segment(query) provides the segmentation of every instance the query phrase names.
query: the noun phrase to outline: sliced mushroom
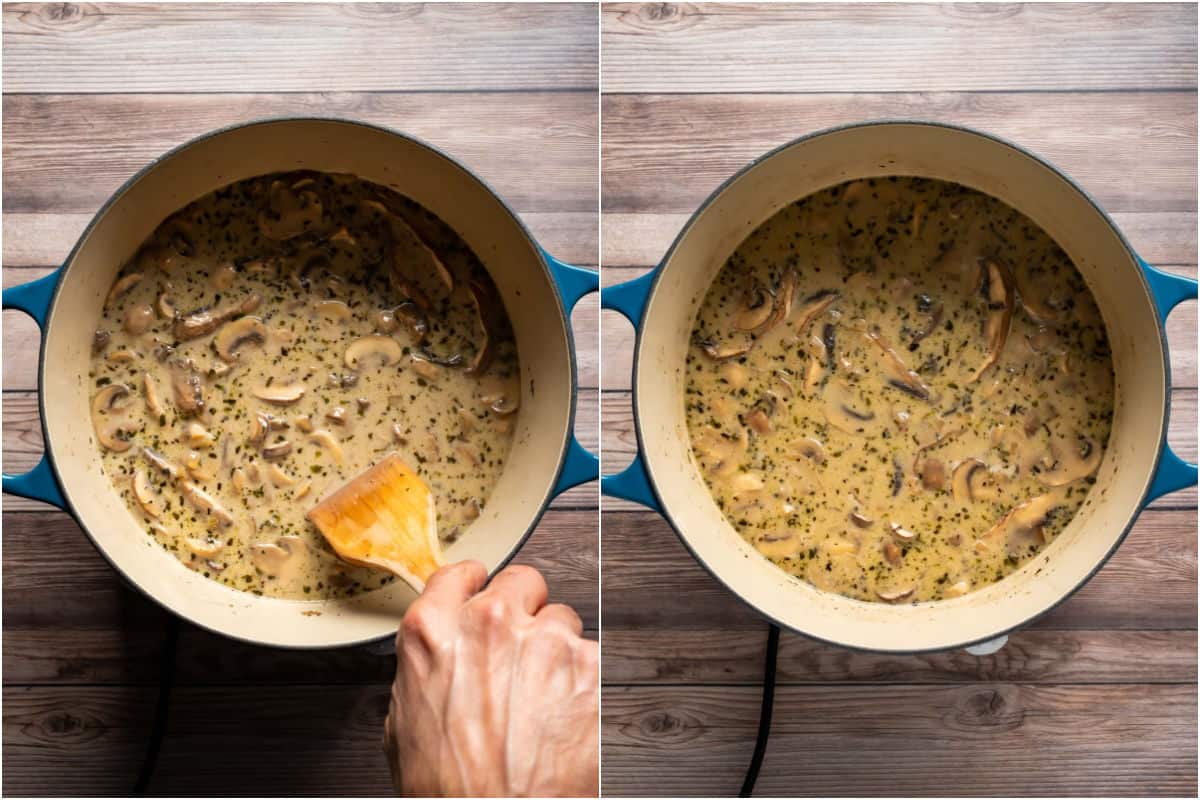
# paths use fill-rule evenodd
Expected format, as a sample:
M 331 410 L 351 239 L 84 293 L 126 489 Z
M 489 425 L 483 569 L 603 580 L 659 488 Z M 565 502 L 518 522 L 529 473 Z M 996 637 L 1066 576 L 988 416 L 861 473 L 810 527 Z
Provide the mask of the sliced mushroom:
M 173 319 L 177 313 L 176 309 L 168 294 L 164 291 L 159 294 L 156 303 L 156 308 L 159 318 L 164 319 Z
M 202 539 L 194 537 L 189 537 L 185 539 L 185 544 L 190 551 L 203 558 L 211 558 L 220 554 L 224 549 L 224 543 L 214 538 L 208 538 Z
M 368 358 L 376 357 L 383 367 L 396 363 L 403 355 L 403 350 L 399 342 L 389 336 L 377 335 L 367 335 L 357 339 L 346 348 L 344 361 L 350 369 L 358 369 Z
M 239 351 L 242 347 L 250 345 L 262 346 L 266 343 L 268 336 L 268 329 L 265 323 L 259 317 L 251 316 L 245 316 L 222 327 L 213 340 L 213 346 L 220 358 L 227 363 L 231 363 L 239 359 L 240 355 Z
M 742 331 L 750 331 L 755 330 L 766 323 L 773 312 L 774 304 L 774 298 L 768 290 L 759 285 L 754 285 L 746 294 L 746 302 L 734 316 L 733 324 L 736 329 Z
M 111 339 L 111 335 L 107 330 L 99 329 L 94 332 L 92 343 L 92 354 L 100 354 L 107 346 Z
M 1028 274 L 1028 268 L 1032 265 L 1028 261 L 1024 269 L 1019 268 L 1013 271 L 1013 284 L 1023 309 L 1028 316 L 1035 322 L 1041 324 L 1050 324 L 1058 321 L 1062 314 L 1061 310 L 1053 307 L 1035 288 L 1037 282 Z
M 749 449 L 749 438 L 747 430 L 739 426 L 734 433 L 729 429 L 720 429 L 710 426 L 704 426 L 692 440 L 693 449 L 702 468 L 715 476 L 727 477 L 733 474 L 739 468 Z
M 481 330 L 483 339 L 481 343 L 477 345 L 474 357 L 466 370 L 468 374 L 480 374 L 486 371 L 494 358 L 497 341 L 497 308 L 500 302 L 490 285 L 473 278 L 468 284 L 476 316 L 477 323 Z
M 311 433 L 314 429 L 311 419 L 308 415 L 302 415 L 296 415 L 293 419 L 294 424 L 296 425 L 297 429 L 304 433 Z
M 131 480 L 132 492 L 138 504 L 146 515 L 156 519 L 161 516 L 161 511 L 144 471 L 136 470 Z
M 125 452 L 133 444 L 125 437 L 137 430 L 137 426 L 123 415 L 132 401 L 131 389 L 123 384 L 109 384 L 101 389 L 94 397 L 91 404 L 91 416 L 98 442 L 106 449 L 115 452 Z
M 904 600 L 912 596 L 915 592 L 917 587 L 913 585 L 906 588 L 902 588 L 891 590 L 876 590 L 877 597 L 885 602 L 894 603 Z
M 106 360 L 116 363 L 130 363 L 138 359 L 138 354 L 133 350 L 126 348 L 121 348 L 110 353 L 106 356 Z
M 888 564 L 895 566 L 900 566 L 903 562 L 903 552 L 894 542 L 889 540 L 884 543 L 882 549 L 883 555 Z
M 763 435 L 770 433 L 772 428 L 769 415 L 764 408 L 760 406 L 756 406 L 746 415 L 746 422 L 748 426 L 758 434 Z
M 754 342 L 748 339 L 741 342 L 719 344 L 707 340 L 699 343 L 701 348 L 709 358 L 719 362 L 742 356 L 750 352 L 754 348 Z
M 270 185 L 268 197 L 268 207 L 259 213 L 257 219 L 259 229 L 266 238 L 278 241 L 287 240 L 319 227 L 323 218 L 324 208 L 319 195 L 310 189 L 297 190 L 282 181 L 276 180 Z
M 925 458 L 921 463 L 921 467 L 919 472 L 923 486 L 927 489 L 934 490 L 940 490 L 945 487 L 947 475 L 946 476 L 945 466 L 942 461 L 936 458 Z
M 310 491 L 312 487 L 311 481 L 306 481 L 298 487 L 293 494 L 293 499 L 299 500 L 306 496 Z
M 981 264 L 980 271 L 982 278 L 981 292 L 987 302 L 988 312 L 983 325 L 983 331 L 987 346 L 987 353 L 983 362 L 968 381 L 975 382 L 992 367 L 997 363 L 1002 353 L 1010 331 L 1014 307 L 1013 277 L 1007 266 L 994 259 L 987 259 Z
M 229 320 L 253 313 L 262 304 L 262 296 L 253 292 L 240 302 L 212 309 L 200 309 L 176 318 L 173 327 L 173 333 L 178 340 L 186 341 L 207 335 Z
M 894 537 L 902 541 L 907 542 L 914 540 L 917 535 L 912 531 L 903 527 L 900 523 L 892 521 L 888 523 L 889 529 Z
M 336 438 L 331 432 L 326 429 L 318 429 L 309 435 L 310 440 L 329 450 L 339 464 L 343 463 L 344 459 L 344 454 L 342 449 Z
M 792 323 L 796 334 L 802 334 L 809 324 L 830 308 L 839 296 L 839 292 L 832 290 L 821 290 L 809 296 L 797 309 L 795 313 L 795 318 Z M 826 356 L 832 359 L 832 354 Z
M 209 432 L 205 426 L 198 422 L 192 421 L 185 426 L 184 435 L 185 441 L 192 447 L 198 449 L 202 449 L 210 447 L 215 443 L 215 439 L 211 432 Z
M 275 461 L 286 457 L 293 451 L 293 446 L 291 442 L 287 440 L 279 440 L 262 448 L 262 457 L 270 461 Z
M 438 380 L 441 374 L 442 368 L 431 361 L 414 355 L 411 359 L 412 368 L 420 377 L 430 381 L 434 381 Z
M 952 492 L 955 502 L 962 504 L 967 504 L 977 499 L 974 485 L 979 478 L 987 475 L 987 465 L 977 459 L 970 458 L 963 461 L 955 467 L 952 479 Z
M 419 344 L 424 341 L 429 329 L 428 319 L 424 311 L 414 302 L 406 301 L 386 313 L 391 316 L 394 324 L 403 323 L 415 342 Z M 381 322 L 384 318 L 381 313 Z
M 1088 437 L 1077 435 L 1074 442 L 1055 442 L 1050 445 L 1052 468 L 1047 471 L 1039 472 L 1036 477 L 1044 485 L 1051 487 L 1061 487 L 1089 476 L 1097 470 L 1102 460 L 1102 450 Z
M 325 413 L 326 419 L 335 424 L 345 426 L 347 419 L 347 411 L 345 407 L 341 406 L 337 406 Z
M 861 401 L 856 402 L 847 383 L 841 380 L 833 380 L 827 385 L 824 395 L 823 409 L 827 422 L 834 427 L 847 433 L 855 435 L 864 435 L 878 417 L 873 410 L 861 406 Z
M 881 358 L 881 365 L 888 384 L 918 399 L 930 402 L 932 394 L 930 387 L 926 385 L 915 371 L 910 370 L 896 351 L 876 331 L 865 331 L 863 335 L 879 351 Z
M 781 531 L 773 531 L 762 534 L 754 540 L 755 548 L 765 557 L 774 559 L 785 558 L 795 555 L 800 546 L 799 536 L 793 531 L 785 530 Z
M 279 487 L 292 485 L 296 483 L 296 479 L 292 477 L 285 472 L 276 463 L 268 463 L 266 468 L 267 476 L 275 486 Z
M 346 303 L 339 300 L 326 300 L 315 303 L 314 310 L 319 317 L 331 322 L 343 323 L 350 319 L 352 314 L 349 307 Z
M 161 400 L 156 382 L 149 372 L 143 372 L 143 383 L 144 397 L 147 409 L 150 415 L 161 424 L 165 421 L 165 411 L 163 406 Z
M 477 467 L 481 462 L 477 451 L 473 446 L 459 442 L 455 446 L 455 452 L 471 465 Z
M 852 511 L 848 516 L 849 520 L 857 527 L 861 529 L 868 529 L 874 524 L 875 520 L 872 518 L 865 515 L 858 511 Z
M 1010 551 L 1015 544 L 1031 540 L 1045 541 L 1044 526 L 1050 513 L 1063 503 L 1064 493 L 1059 489 L 1036 497 L 1014 507 L 981 538 L 981 542 L 992 545 L 1003 542 Z
M 270 431 L 286 429 L 289 425 L 286 419 L 264 412 L 257 412 L 254 417 L 248 442 L 254 445 L 262 442 Z
M 232 524 L 235 518 L 214 498 L 197 485 L 189 481 L 183 481 L 180 485 L 181 493 L 190 504 L 199 511 L 214 516 L 224 527 Z
M 132 272 L 118 279 L 111 288 L 105 300 L 105 308 L 109 307 L 117 300 L 126 294 L 136 286 L 142 280 L 143 274 L 138 272 Z
M 185 462 L 185 468 L 189 476 L 195 481 L 206 483 L 212 480 L 215 476 L 213 472 L 205 468 L 204 463 L 199 453 L 193 451 L 189 453 Z
M 278 543 L 253 543 L 249 547 L 251 560 L 255 567 L 266 575 L 273 577 L 280 575 L 284 570 L 287 563 L 292 556 L 292 551 L 290 547 L 282 546 Z
M 164 456 L 149 447 L 142 447 L 141 452 L 146 461 L 174 481 L 180 478 L 180 468 Z
M 792 449 L 799 455 L 809 459 L 817 464 L 823 464 L 826 459 L 826 452 L 824 447 L 821 442 L 814 438 L 808 437 L 802 437 L 792 442 Z
M 154 321 L 155 315 L 151 306 L 142 304 L 132 306 L 126 310 L 123 325 L 124 330 L 133 335 L 140 335 L 150 328 Z
M 259 399 L 274 405 L 285 406 L 297 402 L 306 392 L 305 385 L 298 383 L 286 385 L 266 385 L 258 387 L 252 390 L 252 394 Z

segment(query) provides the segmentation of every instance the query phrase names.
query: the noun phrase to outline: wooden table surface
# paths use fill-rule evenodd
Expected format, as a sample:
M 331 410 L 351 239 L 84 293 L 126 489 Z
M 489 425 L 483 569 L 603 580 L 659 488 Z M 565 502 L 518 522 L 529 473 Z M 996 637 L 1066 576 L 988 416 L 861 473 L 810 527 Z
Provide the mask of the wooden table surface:
M 590 4 L 450 6 L 186 6 L 53 4 L 3 7 L 3 279 L 5 287 L 35 279 L 60 263 L 91 216 L 114 189 L 150 159 L 196 135 L 239 120 L 285 114 L 340 115 L 388 125 L 437 144 L 481 174 L 522 216 L 548 251 L 580 265 L 597 264 L 597 10 Z M 3 794 L 128 794 L 140 767 L 156 694 L 166 614 L 120 582 L 67 514 L 7 496 L 3 506 Z M 388 794 L 391 783 L 378 746 L 394 657 L 366 648 L 311 653 L 272 650 L 233 643 L 184 625 L 168 728 L 151 792 L 177 794 Z M 595 483 L 560 497 L 517 559 L 544 569 L 554 596 L 576 606 L 594 636 L 599 621 Z M 3 315 L 4 471 L 25 471 L 42 450 L 35 399 L 37 334 L 33 323 L 16 312 Z M 573 316 L 582 384 L 578 431 L 587 446 L 598 445 L 598 303 L 593 295 Z
M 687 217 L 720 182 L 756 156 L 801 134 L 840 123 L 887 117 L 929 118 L 977 126 L 1024 144 L 1068 171 L 1108 209 L 1144 258 L 1177 273 L 1196 275 L 1196 9 L 1194 5 L 780 6 L 606 5 L 602 12 L 602 272 L 605 285 L 633 278 L 657 262 Z M 773 731 L 756 792 L 765 795 L 1196 795 L 1197 520 L 1195 490 L 1165 496 L 1145 512 L 1119 552 L 1086 588 L 991 657 L 975 658 L 960 652 L 907 658 L 853 653 L 783 634 Z M 603 502 L 603 773 L 605 794 L 736 794 L 750 758 L 757 722 L 767 624 L 709 579 L 657 515 L 606 498 Z M 604 312 L 602 423 L 606 473 L 628 462 L 634 443 L 628 396 L 632 334 L 623 318 Z M 1187 459 L 1196 460 L 1196 307 L 1188 302 L 1168 322 L 1173 364 L 1172 442 Z

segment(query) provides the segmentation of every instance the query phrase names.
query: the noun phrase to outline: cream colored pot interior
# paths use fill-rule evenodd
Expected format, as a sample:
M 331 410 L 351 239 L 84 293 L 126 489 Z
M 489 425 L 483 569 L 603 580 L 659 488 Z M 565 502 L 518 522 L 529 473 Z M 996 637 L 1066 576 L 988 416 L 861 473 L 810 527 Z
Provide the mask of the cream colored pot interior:
M 1166 388 L 1165 353 L 1155 308 L 1131 252 L 1101 213 L 1073 186 L 1033 158 L 1005 144 L 971 132 L 917 124 L 881 124 L 834 131 L 791 145 L 756 164 L 729 184 L 687 228 L 668 257 L 644 314 L 635 378 L 637 413 L 647 467 L 665 512 L 694 554 L 716 578 L 764 614 L 789 628 L 841 645 L 883 651 L 911 651 L 947 648 L 992 638 L 1046 611 L 1086 580 L 1118 543 L 1135 515 L 1151 477 L 1163 430 Z M 683 406 L 684 360 L 697 307 L 725 259 L 751 231 L 785 205 L 821 189 L 856 177 L 916 175 L 958 182 L 1001 199 L 1029 216 L 1059 242 L 1075 261 L 1095 295 L 1110 333 L 1116 377 L 1116 406 L 1113 432 L 1095 487 L 1074 521 L 1043 553 L 1007 579 L 961 598 L 929 604 L 893 606 L 856 601 L 821 591 L 782 572 L 747 545 L 723 517 L 706 488 L 690 453 Z
M 232 129 L 195 143 L 167 157 L 134 182 L 86 235 L 67 267 L 47 325 L 42 387 L 48 442 L 66 499 L 103 553 L 130 581 L 179 614 L 214 631 L 257 642 L 300 647 L 331 646 L 373 639 L 394 631 L 413 594 L 399 583 L 349 601 L 304 602 L 266 599 L 229 589 L 188 570 L 147 536 L 103 474 L 89 419 L 88 348 L 100 315 L 100 303 L 120 266 L 166 215 L 218 187 L 259 174 L 301 168 L 351 173 L 407 194 L 441 217 L 474 249 L 494 279 L 513 321 L 523 373 L 521 413 L 508 466 L 483 515 L 446 551 L 448 560 L 476 558 L 493 570 L 510 557 L 549 500 L 569 434 L 573 387 L 568 329 L 549 274 L 535 246 L 516 219 L 479 180 L 430 148 L 383 130 L 337 121 L 287 120 Z

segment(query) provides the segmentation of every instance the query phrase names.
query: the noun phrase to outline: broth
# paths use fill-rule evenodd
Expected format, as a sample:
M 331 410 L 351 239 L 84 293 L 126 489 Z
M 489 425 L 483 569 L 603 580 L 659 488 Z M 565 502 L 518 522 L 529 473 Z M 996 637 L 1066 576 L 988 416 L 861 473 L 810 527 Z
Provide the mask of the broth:
M 475 254 L 449 227 L 407 197 L 348 175 L 297 172 L 258 177 L 232 184 L 195 201 L 163 222 L 117 275 L 95 337 L 89 378 L 93 387 L 93 421 L 105 471 L 148 533 L 187 566 L 232 588 L 273 597 L 311 599 L 347 596 L 389 583 L 393 577 L 339 561 L 305 514 L 318 500 L 393 450 L 428 483 L 435 497 L 440 538 L 449 543 L 479 515 L 501 474 L 515 428 L 520 370 L 509 321 L 493 284 Z
M 919 177 L 856 180 L 818 192 L 787 207 L 757 228 L 726 261 L 699 308 L 687 361 L 686 414 L 694 459 L 729 523 L 764 556 L 786 571 L 824 589 L 861 600 L 900 603 L 954 598 L 997 581 L 1020 567 L 1062 531 L 1085 499 L 1109 437 L 1113 406 L 1113 370 L 1103 320 L 1083 279 L 1069 258 L 1036 224 L 1003 202 L 956 184 Z

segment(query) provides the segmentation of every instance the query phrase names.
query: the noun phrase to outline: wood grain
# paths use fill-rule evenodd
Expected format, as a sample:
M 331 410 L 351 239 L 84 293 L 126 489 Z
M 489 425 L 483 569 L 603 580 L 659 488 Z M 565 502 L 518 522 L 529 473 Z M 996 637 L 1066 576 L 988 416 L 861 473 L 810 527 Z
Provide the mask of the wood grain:
M 603 453 L 603 473 L 608 474 L 619 472 L 631 461 L 636 450 L 636 433 L 634 429 L 631 392 L 626 391 L 604 391 L 601 396 L 601 449 Z M 1197 459 L 1197 390 L 1176 388 L 1172 392 L 1168 434 L 1168 442 L 1178 455 L 1193 464 Z M 1150 508 L 1197 508 L 1197 488 L 1191 487 L 1164 496 L 1154 501 Z M 643 510 L 641 506 L 611 497 L 604 497 L 603 506 L 606 511 Z
M 1191 300 L 1178 306 L 1168 318 L 1165 326 L 1170 354 L 1171 386 L 1178 388 L 1197 388 L 1197 304 Z M 602 315 L 603 338 L 601 388 L 606 391 L 619 391 L 631 389 L 631 383 L 635 337 L 634 329 L 616 311 L 604 311 Z M 602 286 L 614 285 L 644 274 L 645 268 L 629 268 L 603 267 L 601 276 Z M 1167 271 L 1196 278 L 1196 269 L 1194 265 L 1163 265 Z
M 1150 10 L 1115 4 L 856 4 L 852 7 L 830 4 L 609 3 L 602 10 L 603 84 L 605 92 L 780 92 L 993 91 L 1013 89 L 1049 91 L 1195 88 L 1196 82 L 1196 14 L 1188 4 L 1159 5 Z M 846 57 L 852 42 L 854 56 Z
M 1051 630 L 1036 628 L 1011 634 L 1009 643 L 994 656 L 978 657 L 960 651 L 912 656 L 891 656 L 857 652 L 824 645 L 790 633 L 781 635 L 777 679 L 780 684 L 794 683 L 861 682 L 896 684 L 966 683 L 983 681 L 1033 683 L 1195 683 L 1197 673 L 1195 654 L 1197 639 L 1196 631 L 1145 631 Z M 767 636 L 765 622 L 756 629 L 646 630 L 607 627 L 604 632 L 604 680 L 611 684 L 760 684 Z
M 648 267 L 659 263 L 691 214 L 680 213 L 630 213 L 612 212 L 603 214 L 601 218 L 603 249 L 601 262 L 606 269 L 616 267 Z M 1197 214 L 1193 212 L 1124 212 L 1112 214 L 1114 221 L 1140 256 L 1153 265 L 1195 265 L 1197 261 Z M 6 241 L 4 249 L 5 264 L 21 264 L 25 262 L 10 256 L 10 248 Z M 40 228 L 39 237 L 57 237 L 57 232 Z M 44 261 L 31 261 L 27 263 L 54 264 L 62 259 L 52 259 Z M 5 214 L 5 236 L 9 235 L 9 215 Z M 38 215 L 11 215 L 18 221 Z M 60 252 L 64 253 L 77 236 L 71 238 Z M 13 230 L 18 230 L 19 222 L 13 222 Z M 39 239 L 32 239 L 31 244 L 38 246 Z M 21 251 L 13 251 L 15 257 Z
M 7 213 L 3 213 L 3 263 L 5 267 L 56 267 L 63 263 L 92 217 L 91 213 Z M 519 214 L 538 243 L 558 258 L 576 265 L 594 265 L 598 263 L 599 226 L 594 211 L 566 212 L 525 212 Z M 1157 263 L 1167 259 L 1154 259 Z
M 5 391 L 3 395 L 3 451 L 5 471 L 15 474 L 31 470 L 41 458 L 44 448 L 36 393 L 28 391 Z M 581 389 L 577 397 L 576 412 L 576 435 L 582 444 L 592 452 L 598 452 L 599 440 L 599 393 L 594 389 Z M 596 508 L 598 504 L 597 488 L 594 483 L 582 485 L 559 496 L 554 503 L 554 508 Z M 47 506 L 37 501 L 12 496 L 5 498 L 4 511 L 48 510 Z
M 342 94 L 325 91 L 282 95 L 227 94 L 217 95 L 5 95 L 3 101 L 4 169 L 3 184 L 6 212 L 92 213 L 124 182 L 158 156 L 196 136 L 236 122 L 288 115 L 348 117 L 397 129 L 431 143 L 477 173 L 511 206 L 525 212 L 594 212 L 596 204 L 598 111 L 595 92 L 396 94 Z
M 3 516 L 5 542 L 3 617 L 4 634 L 3 665 L 5 683 L 135 683 L 156 681 L 166 613 L 138 591 L 126 585 L 99 554 L 73 520 L 63 513 L 19 513 L 6 510 Z M 179 646 L 179 683 L 235 684 L 253 681 L 280 683 L 350 683 L 385 679 L 394 667 L 386 645 L 313 652 L 280 650 L 231 642 L 185 623 Z M 598 629 L 598 579 L 599 559 L 595 511 L 551 511 L 514 560 L 537 568 L 545 575 L 553 601 L 569 603 L 579 612 L 588 630 Z
M 950 686 L 784 686 L 777 692 L 771 739 L 754 794 L 798 796 L 1169 795 L 1196 796 L 1196 685 L 1046 686 L 988 682 Z M 603 793 L 617 795 L 727 796 L 736 793 L 752 751 L 760 704 L 758 687 L 608 687 L 603 702 Z
M 523 5 L 357 4 L 138 4 L 104 3 L 96 4 L 11 4 L 4 7 L 5 92 L 42 93 L 67 92 L 206 92 L 357 91 L 426 92 L 432 90 L 594 89 L 597 84 L 597 9 L 589 3 Z
M 980 128 L 1026 147 L 1064 170 L 1110 212 L 1194 212 L 1196 208 L 1196 104 L 1193 92 L 1134 92 L 1120 95 L 1120 103 L 1107 94 L 1056 94 L 1052 98 L 1020 93 L 979 94 L 727 95 L 603 95 L 602 105 L 603 212 L 691 213 L 723 181 L 764 153 L 803 134 L 845 123 L 884 118 L 929 119 Z
M 643 512 L 607 512 L 603 514 L 603 628 L 638 630 L 763 630 L 761 618 L 715 580 L 688 554 L 669 525 L 657 513 Z M 1058 630 L 1195 630 L 1197 616 L 1196 511 L 1190 510 L 1148 510 L 1142 513 L 1127 538 L 1103 569 L 1072 597 L 1035 623 L 1038 628 Z
M 35 323 L 21 312 L 11 311 L 3 315 L 3 385 L 5 391 L 30 391 L 37 389 L 37 371 L 40 343 L 40 333 Z M 596 388 L 600 380 L 599 367 L 600 349 L 599 338 L 599 300 L 595 294 L 583 298 L 576 307 L 571 320 L 575 345 L 579 387 L 586 389 Z M 4 287 L 22 284 L 48 274 L 50 268 L 5 268 L 2 273 Z
M 232 778 L 238 794 L 261 796 L 392 795 L 386 763 L 380 749 L 382 726 L 387 707 L 388 687 L 379 683 L 354 686 L 280 686 L 270 684 L 227 687 L 177 687 L 172 693 L 167 729 L 149 795 L 228 795 Z M 155 689 L 130 687 L 4 687 L 4 794 L 9 795 L 128 795 L 143 757 Z

